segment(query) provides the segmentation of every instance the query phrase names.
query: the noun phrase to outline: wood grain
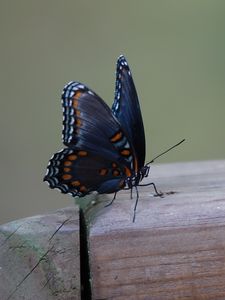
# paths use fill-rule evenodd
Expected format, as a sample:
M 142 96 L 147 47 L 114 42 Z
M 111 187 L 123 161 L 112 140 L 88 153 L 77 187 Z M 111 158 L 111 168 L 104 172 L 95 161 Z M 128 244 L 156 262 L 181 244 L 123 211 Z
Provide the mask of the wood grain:
M 135 199 L 130 200 L 129 190 L 119 192 L 115 201 L 110 207 L 102 209 L 91 223 L 89 240 L 92 282 L 93 299 L 113 299 L 120 300 L 129 299 L 133 300 L 202 299 L 225 299 L 225 161 L 211 161 L 207 162 L 179 163 L 165 165 L 152 165 L 149 180 L 154 181 L 158 189 L 167 194 L 163 198 L 153 197 L 153 191 L 151 187 L 139 187 L 140 199 L 135 223 L 132 223 L 133 209 Z M 99 202 L 109 201 L 110 197 L 102 197 Z
M 80 299 L 80 263 L 79 218 L 78 209 L 70 207 L 49 214 L 31 217 L 11 222 L 0 226 L 0 300 L 46 300 L 76 300 Z

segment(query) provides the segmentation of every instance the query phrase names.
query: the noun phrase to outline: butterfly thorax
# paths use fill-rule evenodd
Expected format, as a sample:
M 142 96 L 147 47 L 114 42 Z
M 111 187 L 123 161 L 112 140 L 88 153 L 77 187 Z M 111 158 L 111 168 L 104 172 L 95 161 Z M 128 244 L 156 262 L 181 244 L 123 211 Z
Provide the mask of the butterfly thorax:
M 150 166 L 146 165 L 142 167 L 139 171 L 140 172 L 135 173 L 128 177 L 126 177 L 125 181 L 126 187 L 130 189 L 135 186 L 138 186 L 139 184 L 143 179 L 144 178 L 148 176 L 150 168 Z

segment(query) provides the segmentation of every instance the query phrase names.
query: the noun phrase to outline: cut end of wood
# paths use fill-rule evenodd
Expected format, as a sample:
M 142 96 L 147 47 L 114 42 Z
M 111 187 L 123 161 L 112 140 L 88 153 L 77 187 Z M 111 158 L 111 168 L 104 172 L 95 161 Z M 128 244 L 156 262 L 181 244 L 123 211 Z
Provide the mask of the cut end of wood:
M 1 299 L 5 300 L 14 299 L 43 299 L 69 299 L 73 300 L 80 299 L 80 272 L 79 268 L 80 264 L 79 241 L 79 223 L 78 210 L 75 207 L 58 210 L 57 212 L 46 215 L 36 216 L 19 220 L 0 226 L 0 287 Z

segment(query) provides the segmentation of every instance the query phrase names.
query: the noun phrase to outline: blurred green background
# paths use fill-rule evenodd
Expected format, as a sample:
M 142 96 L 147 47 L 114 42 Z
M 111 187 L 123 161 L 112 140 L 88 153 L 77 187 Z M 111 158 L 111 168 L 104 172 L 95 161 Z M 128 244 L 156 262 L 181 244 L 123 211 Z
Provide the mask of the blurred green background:
M 50 189 L 42 181 L 48 161 L 51 155 L 63 147 L 61 141 L 62 115 L 60 97 L 62 89 L 67 82 L 73 80 L 81 81 L 93 89 L 110 105 L 114 99 L 115 65 L 118 55 L 124 54 L 131 68 L 141 104 L 147 142 L 147 160 L 169 147 L 183 138 L 187 139 L 186 143 L 157 161 L 166 162 L 219 159 L 225 158 L 225 41 L 225 1 L 193 0 L 161 1 L 157 0 L 135 1 L 129 0 L 99 1 L 61 1 L 57 0 L 43 1 L 26 0 L 12 1 L 0 1 L 0 11 L 1 53 L 0 57 L 1 107 L 0 111 L 1 155 L 0 223 L 73 204 L 72 198 Z

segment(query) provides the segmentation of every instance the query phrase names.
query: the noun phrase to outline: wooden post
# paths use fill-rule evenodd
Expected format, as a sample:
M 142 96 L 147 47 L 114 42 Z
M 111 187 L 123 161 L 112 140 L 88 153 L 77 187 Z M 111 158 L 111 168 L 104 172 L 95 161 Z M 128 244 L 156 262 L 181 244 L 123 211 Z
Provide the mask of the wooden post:
M 153 181 L 159 190 L 166 194 L 163 198 L 153 196 L 154 190 L 150 187 L 139 187 L 140 198 L 135 223 L 132 223 L 133 209 L 135 198 L 135 193 L 132 194 L 134 199 L 130 200 L 130 191 L 120 191 L 115 202 L 109 207 L 104 209 L 93 222 L 90 227 L 89 245 L 93 300 L 101 299 L 130 300 L 144 299 L 149 300 L 194 299 L 225 299 L 225 161 L 208 162 L 179 163 L 168 165 L 153 165 L 148 180 Z
M 77 208 L 67 208 L 51 214 L 32 217 L 16 221 L 0 226 L 0 300 L 7 300 L 46 300 L 75 300 L 80 299 L 80 279 L 84 288 L 92 283 L 92 300 L 108 299 L 122 300 L 126 299 L 137 300 L 156 300 L 187 299 L 204 300 L 225 299 L 225 161 L 178 163 L 165 165 L 152 165 L 149 180 L 154 182 L 159 190 L 164 193 L 164 198 L 154 197 L 154 191 L 151 187 L 139 187 L 140 196 L 135 223 L 132 222 L 135 199 L 135 192 L 130 200 L 130 191 L 120 191 L 113 205 L 105 208 L 105 204 L 112 199 L 112 195 L 90 196 L 91 202 L 86 212 L 86 218 L 90 220 L 88 237 L 84 229 L 84 220 L 79 229 L 79 216 Z M 90 300 L 89 291 L 81 296 L 83 300 Z M 85 274 L 89 274 L 90 269 L 90 280 Z
M 76 300 L 80 299 L 80 258 L 79 235 L 79 218 L 78 210 L 74 207 L 58 210 L 57 212 L 40 216 L 36 216 L 19 220 L 6 224 L 0 226 L 0 300 L 18 300 L 22 299 L 27 300 Z

